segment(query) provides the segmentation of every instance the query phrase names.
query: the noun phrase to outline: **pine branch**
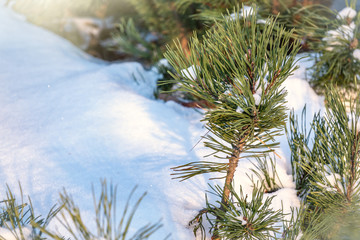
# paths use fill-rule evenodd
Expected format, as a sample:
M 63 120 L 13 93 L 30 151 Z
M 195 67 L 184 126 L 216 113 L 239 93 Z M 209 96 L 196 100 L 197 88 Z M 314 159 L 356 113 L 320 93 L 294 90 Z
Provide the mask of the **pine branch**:
M 4 206 L 1 206 L 0 211 L 0 227 L 4 228 L 10 231 L 14 237 L 18 240 L 23 240 L 31 238 L 34 239 L 43 239 L 41 228 L 47 227 L 51 220 L 57 215 L 61 208 L 57 208 L 55 204 L 50 210 L 45 218 L 41 216 L 36 214 L 30 197 L 28 197 L 28 202 L 25 202 L 21 185 L 19 182 L 20 196 L 21 200 L 17 199 L 12 191 L 7 185 L 6 198 L 0 202 Z M 0 234 L 0 239 L 5 240 Z
M 209 218 L 212 224 L 218 226 L 213 229 L 213 234 L 212 239 L 216 240 L 219 239 L 271 239 L 273 233 L 278 233 L 280 229 L 274 225 L 283 218 L 282 210 L 275 211 L 270 207 L 273 197 L 264 197 L 264 190 L 255 185 L 252 193 L 251 200 L 248 200 L 248 196 L 243 194 L 242 189 L 238 190 L 239 194 L 231 187 L 229 188 L 231 193 L 231 200 L 226 205 L 219 202 L 220 208 L 213 205 L 214 204 L 207 203 L 207 214 L 217 218 L 212 220 Z M 218 186 L 212 187 L 215 194 L 220 198 L 222 194 L 222 188 Z
M 219 210 L 226 214 L 230 203 L 231 186 L 239 161 L 243 156 L 248 158 L 263 155 L 268 152 L 272 152 L 277 143 L 271 143 L 275 136 L 279 134 L 284 125 L 286 114 L 285 100 L 286 92 L 280 86 L 295 68 L 295 56 L 300 47 L 298 41 L 290 42 L 292 33 L 286 32 L 283 28 L 276 26 L 274 19 L 268 19 L 266 25 L 257 24 L 255 5 L 254 12 L 248 16 L 240 10 L 229 16 L 223 16 L 222 20 L 215 23 L 214 27 L 206 33 L 201 42 L 196 36 L 191 39 L 189 55 L 184 54 L 179 42 L 173 50 L 169 48 L 165 55 L 169 62 L 174 68 L 177 73 L 172 75 L 182 90 L 191 94 L 214 105 L 214 109 L 208 109 L 204 118 L 209 133 L 205 137 L 205 146 L 215 150 L 210 156 L 218 157 L 218 153 L 222 154 L 219 158 L 227 157 L 228 163 L 203 162 L 191 163 L 174 168 L 180 179 L 184 180 L 199 174 L 215 172 L 226 172 L 225 183 L 221 193 L 221 205 Z M 217 238 L 216 234 L 219 229 L 218 222 L 221 222 L 221 216 L 217 215 L 213 238 Z
M 144 192 L 133 204 L 131 201 L 137 187 L 134 187 L 130 194 L 118 221 L 116 217 L 118 213 L 116 208 L 117 196 L 117 187 L 115 187 L 111 183 L 109 187 L 104 179 L 101 184 L 101 192 L 98 198 L 96 198 L 94 188 L 93 189 L 93 194 L 95 218 L 96 232 L 85 224 L 84 219 L 81 215 L 81 211 L 72 198 L 66 191 L 60 194 L 60 198 L 64 209 L 60 213 L 59 220 L 61 224 L 70 234 L 75 239 L 80 239 L 84 240 L 95 239 L 101 239 L 124 240 L 130 239 L 143 240 L 147 239 L 163 226 L 159 221 L 155 224 L 150 223 L 143 226 L 139 227 L 129 236 L 135 214 L 140 204 L 146 195 Z M 55 240 L 63 240 L 64 238 L 61 234 L 55 233 L 43 227 L 39 227 L 41 231 L 45 233 Z
M 298 178 L 302 173 L 301 192 L 308 210 L 306 214 L 311 215 L 315 209 L 318 215 L 314 228 L 319 232 L 311 231 L 316 238 L 335 239 L 338 232 L 342 232 L 350 226 L 355 216 L 359 217 L 360 186 L 359 157 L 360 144 L 359 133 L 357 127 L 360 117 L 359 102 L 355 102 L 351 107 L 349 113 L 346 112 L 346 108 L 338 92 L 333 87 L 328 89 L 327 98 L 326 115 L 321 117 L 317 113 L 312 123 L 313 139 L 314 145 L 310 148 L 308 138 L 305 134 L 298 134 L 299 128 L 297 124 L 292 123 L 290 143 L 292 147 L 292 161 L 295 161 L 293 165 Z M 350 234 L 354 234 L 359 237 L 360 229 L 356 229 Z M 309 228 L 310 224 L 305 221 L 302 226 Z
M 183 181 L 198 175 L 206 173 L 224 173 L 227 171 L 228 167 L 228 163 L 224 163 L 210 162 L 202 161 L 204 162 L 193 162 L 183 165 L 172 168 L 171 168 L 175 173 L 170 174 L 176 176 L 175 179 L 182 179 L 179 181 Z

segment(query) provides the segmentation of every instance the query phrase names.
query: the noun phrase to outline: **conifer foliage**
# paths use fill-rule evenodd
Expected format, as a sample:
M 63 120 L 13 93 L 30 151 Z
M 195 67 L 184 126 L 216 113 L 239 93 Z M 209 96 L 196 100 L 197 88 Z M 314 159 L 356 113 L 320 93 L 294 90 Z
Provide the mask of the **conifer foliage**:
M 159 60 L 165 50 L 165 45 L 171 43 L 174 38 L 179 38 L 182 43 L 183 48 L 186 49 L 188 38 L 197 27 L 196 22 L 190 17 L 193 12 L 193 9 L 187 9 L 186 11 L 180 12 L 176 6 L 174 0 L 127 0 L 133 7 L 138 16 L 126 19 L 122 19 L 118 26 L 118 30 L 113 32 L 113 38 L 117 44 L 117 48 L 139 59 L 153 63 Z
M 105 179 L 101 183 L 101 193 L 97 198 L 93 188 L 93 198 L 95 211 L 94 218 L 96 230 L 87 227 L 88 219 L 83 218 L 80 209 L 71 196 L 65 190 L 60 195 L 60 207 L 53 206 L 45 218 L 40 215 L 36 215 L 31 200 L 29 196 L 26 202 L 23 195 L 20 183 L 20 201 L 7 185 L 6 199 L 0 201 L 0 240 L 16 239 L 17 240 L 39 240 L 48 239 L 61 240 L 65 239 L 65 232 L 55 233 L 53 229 L 48 229 L 48 225 L 53 218 L 57 219 L 71 237 L 71 239 L 84 240 L 100 239 L 107 240 L 143 240 L 148 239 L 158 230 L 162 227 L 160 221 L 153 223 L 149 223 L 143 226 L 133 227 L 133 222 L 134 216 L 146 193 L 143 193 L 133 204 L 133 197 L 136 193 L 136 187 L 134 187 L 129 196 L 123 210 L 119 217 L 119 212 L 116 207 L 118 194 L 116 186 L 108 185 Z M 168 236 L 163 239 L 168 239 L 169 235 Z
M 313 57 L 316 63 L 311 68 L 312 73 L 311 80 L 311 84 L 320 92 L 324 91 L 329 84 L 335 84 L 343 88 L 354 88 L 359 83 L 360 65 L 360 47 L 359 43 L 360 37 L 360 15 L 355 10 L 356 1 L 352 0 L 348 6 L 339 12 L 332 15 L 336 17 L 331 17 L 325 20 L 325 22 L 328 28 L 322 28 L 321 40 L 312 47 L 316 53 Z
M 276 196 L 268 197 L 263 196 L 265 192 L 262 186 L 255 185 L 250 198 L 248 195 L 244 194 L 241 188 L 238 192 L 231 186 L 229 187 L 231 199 L 227 204 L 217 200 L 215 204 L 207 203 L 207 207 L 201 211 L 206 213 L 207 218 L 212 226 L 214 239 L 222 238 L 220 239 L 270 239 L 271 237 L 275 237 L 275 233 L 279 233 L 281 227 L 274 226 L 284 218 L 281 210 L 274 211 L 271 206 L 272 199 Z M 223 193 L 221 186 L 215 186 L 212 193 L 216 195 L 221 200 Z M 201 227 L 201 224 L 198 220 L 195 224 L 195 228 Z
M 360 119 L 360 109 L 359 98 L 353 99 L 353 103 L 350 107 L 350 112 L 347 112 L 344 104 L 341 100 L 340 94 L 333 89 L 329 89 L 327 94 L 328 104 L 325 116 L 318 114 L 315 115 L 312 123 L 310 132 L 306 132 L 305 128 L 299 126 L 299 122 L 295 118 L 294 113 L 290 117 L 290 128 L 289 141 L 292 152 L 292 158 L 293 170 L 297 188 L 305 200 L 305 212 L 306 216 L 302 224 L 303 232 L 311 232 L 311 236 L 315 239 L 357 239 L 360 235 L 359 221 L 360 217 L 360 209 L 359 205 L 360 199 L 360 131 L 359 127 Z
M 19 240 L 23 240 L 32 239 L 37 240 L 46 239 L 43 233 L 39 228 L 46 228 L 50 222 L 60 210 L 62 208 L 58 208 L 54 205 L 50 210 L 45 218 L 40 215 L 35 214 L 35 210 L 33 207 L 30 197 L 26 199 L 24 197 L 20 183 L 19 182 L 20 196 L 18 200 L 8 185 L 7 187 L 6 198 L 0 201 L 0 229 L 2 230 L 0 236 L 0 240 L 14 239 Z
M 308 0 L 304 1 L 298 0 L 244 0 L 240 1 L 236 0 L 217 0 L 213 1 L 203 0 L 177 0 L 176 2 L 180 11 L 193 7 L 198 11 L 193 15 L 193 19 L 197 19 L 208 24 L 212 24 L 215 19 L 221 19 L 222 14 L 226 14 L 229 9 L 233 9 L 242 4 L 250 6 L 252 2 L 255 3 L 259 9 L 258 14 L 265 19 L 270 16 L 277 17 L 277 23 L 283 25 L 288 30 L 294 29 L 295 38 L 301 38 L 303 39 L 302 43 L 304 48 L 307 49 L 307 41 L 312 41 L 317 34 L 317 31 L 322 28 L 326 28 L 326 24 L 324 22 L 324 18 L 330 14 L 330 10 L 327 6 L 331 4 L 332 0 Z
M 65 191 L 60 194 L 60 201 L 62 204 L 62 211 L 59 213 L 60 217 L 58 218 L 61 224 L 69 233 L 73 239 L 84 240 L 96 239 L 113 240 L 142 240 L 149 239 L 152 234 L 162 227 L 160 221 L 154 224 L 150 223 L 140 227 L 133 227 L 132 224 L 135 214 L 141 202 L 146 195 L 144 192 L 134 203 L 132 199 L 137 187 L 133 188 L 123 209 L 120 216 L 119 215 L 116 207 L 118 194 L 117 191 L 117 187 L 107 183 L 105 179 L 101 183 L 101 194 L 96 198 L 94 188 L 93 192 L 94 210 L 96 230 L 91 228 L 86 225 L 86 220 L 82 217 L 80 209 L 69 194 Z M 44 228 L 35 223 L 32 224 L 48 235 L 51 239 L 58 240 L 64 239 L 63 233 L 55 233 Z
M 290 42 L 291 34 L 282 28 L 275 25 L 274 19 L 268 19 L 265 24 L 257 24 L 256 6 L 250 12 L 238 11 L 233 15 L 223 17 L 223 21 L 215 23 L 214 27 L 205 34 L 201 42 L 196 36 L 190 40 L 189 49 L 189 55 L 184 54 L 179 43 L 175 49 L 168 49 L 165 56 L 178 74 L 173 74 L 174 79 L 180 86 L 180 90 L 190 93 L 210 103 L 215 107 L 207 110 L 204 119 L 209 133 L 204 137 L 206 140 L 205 145 L 215 152 L 210 156 L 220 158 L 216 161 L 206 161 L 194 162 L 174 168 L 176 177 L 184 180 L 202 173 L 222 172 L 225 176 L 225 184 L 222 190 L 221 211 L 225 213 L 230 205 L 231 186 L 239 160 L 244 157 L 262 156 L 278 144 L 272 141 L 283 129 L 286 118 L 285 96 L 287 92 L 280 86 L 295 68 L 295 56 L 300 47 L 298 41 Z M 214 231 L 214 239 L 218 239 L 224 215 L 217 215 L 216 223 L 212 230 Z

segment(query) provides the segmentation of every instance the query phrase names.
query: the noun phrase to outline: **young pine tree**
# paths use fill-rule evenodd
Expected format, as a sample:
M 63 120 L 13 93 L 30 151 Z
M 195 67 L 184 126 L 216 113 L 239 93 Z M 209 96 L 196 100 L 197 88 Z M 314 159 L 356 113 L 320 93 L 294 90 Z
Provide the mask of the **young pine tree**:
M 176 177 L 184 180 L 203 173 L 224 173 L 225 181 L 222 191 L 221 211 L 225 213 L 230 205 L 231 186 L 240 158 L 262 156 L 278 144 L 273 141 L 275 136 L 279 134 L 284 127 L 286 116 L 285 98 L 286 92 L 281 85 L 295 68 L 295 56 L 299 48 L 299 41 L 290 42 L 291 34 L 281 27 L 275 26 L 275 19 L 268 19 L 265 24 L 257 24 L 256 12 L 253 10 L 249 12 L 236 12 L 232 15 L 223 17 L 222 22 L 216 22 L 213 28 L 205 33 L 201 42 L 196 36 L 190 40 L 188 56 L 182 49 L 179 42 L 173 50 L 169 48 L 165 55 L 177 74 L 173 74 L 174 79 L 179 85 L 181 90 L 192 94 L 199 98 L 208 102 L 213 108 L 207 109 L 203 120 L 210 133 L 203 137 L 206 139 L 205 146 L 215 151 L 211 156 L 218 160 L 194 162 L 174 168 Z M 224 220 L 222 215 L 217 215 L 216 223 L 213 229 L 213 239 L 219 239 L 220 235 L 219 226 Z
M 306 132 L 305 128 L 300 128 L 298 122 L 293 114 L 290 117 L 290 127 L 289 141 L 292 152 L 292 159 L 293 171 L 296 182 L 297 189 L 304 200 L 306 217 L 302 224 L 302 228 L 304 232 L 310 232 L 313 238 L 303 238 L 306 239 L 359 239 L 360 235 L 360 207 L 359 205 L 360 199 L 360 111 L 359 96 L 353 100 L 348 113 L 345 104 L 342 102 L 340 94 L 332 89 L 328 89 L 327 98 L 327 107 L 325 115 L 316 114 L 311 125 L 312 134 Z M 315 219 L 312 217 L 316 215 Z
M 355 11 L 356 0 L 351 0 L 347 7 L 337 13 L 333 13 L 336 17 L 326 19 L 325 23 L 328 27 L 323 29 L 321 40 L 313 46 L 313 48 L 316 54 L 311 55 L 315 61 L 315 63 L 311 68 L 311 84 L 319 92 L 324 92 L 329 84 L 334 84 L 345 89 L 351 89 L 356 88 L 360 81 L 359 75 L 360 73 L 360 47 L 359 43 L 360 37 L 360 15 Z

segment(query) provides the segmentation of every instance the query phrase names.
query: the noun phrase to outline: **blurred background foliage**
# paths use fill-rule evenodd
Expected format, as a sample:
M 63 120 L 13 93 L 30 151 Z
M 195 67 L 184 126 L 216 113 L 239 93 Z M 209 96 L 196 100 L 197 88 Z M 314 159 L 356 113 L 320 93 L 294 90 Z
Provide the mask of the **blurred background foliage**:
M 123 54 L 119 53 L 115 53 L 107 48 L 108 41 L 111 40 L 111 33 L 115 27 L 115 23 L 122 17 L 129 18 L 136 15 L 136 11 L 129 2 L 121 0 L 81 0 L 77 1 L 65 0 L 15 0 L 17 1 L 8 0 L 8 5 L 11 5 L 14 10 L 25 16 L 29 22 L 45 28 L 69 40 L 77 46 L 94 56 L 100 58 L 107 60 L 116 60 L 124 58 Z
M 189 0 L 80 0 L 75 2 L 68 0 L 7 0 L 7 4 L 26 17 L 28 21 L 50 30 L 67 39 L 86 52 L 98 58 L 108 61 L 137 61 L 147 68 L 155 66 L 163 76 L 159 81 L 158 87 L 154 95 L 165 100 L 172 100 L 187 106 L 204 106 L 203 102 L 199 104 L 198 100 L 192 96 L 185 96 L 185 101 L 179 100 L 180 97 L 162 93 L 176 88 L 168 82 L 161 85 L 162 80 L 170 80 L 170 72 L 175 72 L 166 61 L 161 61 L 167 46 L 171 48 L 175 46 L 175 42 L 179 41 L 184 52 L 189 53 L 188 41 L 195 35 L 201 40 L 204 33 L 214 27 L 216 21 L 221 21 L 223 15 L 230 15 L 236 9 L 254 4 L 257 6 L 257 16 L 260 21 L 269 17 L 276 17 L 278 25 L 284 26 L 286 30 L 293 30 L 293 40 L 301 39 L 301 52 L 315 53 L 310 55 L 314 60 L 314 66 L 308 71 L 309 81 L 312 87 L 321 94 L 328 83 L 337 84 L 343 87 L 354 89 L 359 79 L 352 77 L 359 74 L 358 68 L 360 61 L 353 57 L 354 51 L 360 52 L 357 45 L 359 36 L 360 14 L 356 19 L 355 39 L 351 39 L 348 44 L 338 45 L 336 51 L 325 51 L 329 48 L 325 40 L 328 34 L 338 28 L 342 24 L 337 17 L 338 11 L 347 6 L 352 5 L 353 10 L 360 7 L 356 0 Z M 347 47 L 356 43 L 356 47 Z M 343 67 L 344 62 L 348 63 Z M 195 104 L 189 103 L 195 101 Z
M 214 0 L 86 0 L 75 1 L 64 0 L 8 0 L 8 4 L 12 6 L 16 11 L 26 16 L 28 21 L 48 29 L 62 36 L 92 55 L 109 61 L 120 60 L 136 60 L 149 65 L 156 63 L 161 58 L 167 44 L 171 45 L 174 39 L 178 38 L 186 52 L 188 40 L 195 32 L 200 36 L 213 25 L 214 19 L 218 19 L 229 10 L 233 9 L 242 5 L 250 5 L 255 2 L 260 9 L 259 14 L 265 19 L 271 15 L 276 16 L 280 13 L 277 21 L 288 29 L 296 27 L 298 36 L 304 39 L 304 50 L 308 49 L 306 40 L 311 39 L 309 35 L 321 26 L 321 18 L 330 14 L 325 7 L 331 7 L 336 0 Z

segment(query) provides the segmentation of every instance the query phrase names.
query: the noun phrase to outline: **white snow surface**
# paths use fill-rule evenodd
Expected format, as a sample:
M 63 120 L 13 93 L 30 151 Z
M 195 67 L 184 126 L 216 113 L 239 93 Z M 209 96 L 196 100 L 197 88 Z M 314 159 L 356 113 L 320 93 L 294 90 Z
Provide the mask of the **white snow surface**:
M 15 192 L 19 180 L 25 195 L 30 195 L 35 209 L 44 216 L 53 204 L 58 202 L 58 193 L 64 188 L 72 195 L 83 211 L 83 215 L 90 226 L 94 223 L 91 184 L 94 184 L 96 192 L 99 192 L 99 180 L 105 178 L 118 186 L 119 200 L 117 209 L 121 210 L 132 188 L 138 184 L 138 196 L 144 191 L 148 191 L 148 195 L 139 207 L 133 226 L 144 225 L 150 221 L 155 222 L 161 218 L 165 226 L 150 239 L 163 239 L 166 234 L 171 233 L 171 239 L 182 240 L 193 239 L 192 231 L 186 227 L 189 220 L 201 209 L 205 206 L 205 192 L 208 188 L 207 183 L 223 185 L 223 180 L 209 180 L 207 174 L 182 182 L 171 179 L 171 167 L 202 159 L 210 151 L 197 142 L 206 132 L 201 122 L 201 114 L 192 109 L 187 109 L 173 102 L 164 102 L 153 98 L 153 93 L 158 75 L 157 71 L 145 71 L 138 63 L 116 63 L 110 64 L 93 58 L 83 53 L 67 41 L 45 30 L 27 23 L 24 19 L 1 5 L 0 1 L 0 91 L 0 184 L 0 193 L 4 197 L 7 183 Z M 303 106 L 307 103 L 308 117 L 311 120 L 312 113 L 323 108 L 323 99 L 315 94 L 304 79 L 304 68 L 311 63 L 301 60 L 300 69 L 283 84 L 288 93 L 287 104 L 297 113 L 301 113 Z M 274 193 L 273 208 L 279 209 L 283 200 L 285 211 L 289 212 L 291 207 L 298 207 L 299 203 L 292 179 L 289 159 L 290 153 L 285 135 L 278 139 L 281 143 L 281 148 L 276 150 L 282 158 L 278 160 L 277 165 L 279 176 L 284 188 Z M 239 165 L 234 179 L 237 187 L 241 183 L 245 194 L 251 194 L 253 185 L 246 175 L 254 165 L 244 158 Z M 0 235 L 6 233 L 5 229 L 0 229 Z M 56 222 L 50 225 L 55 228 Z

